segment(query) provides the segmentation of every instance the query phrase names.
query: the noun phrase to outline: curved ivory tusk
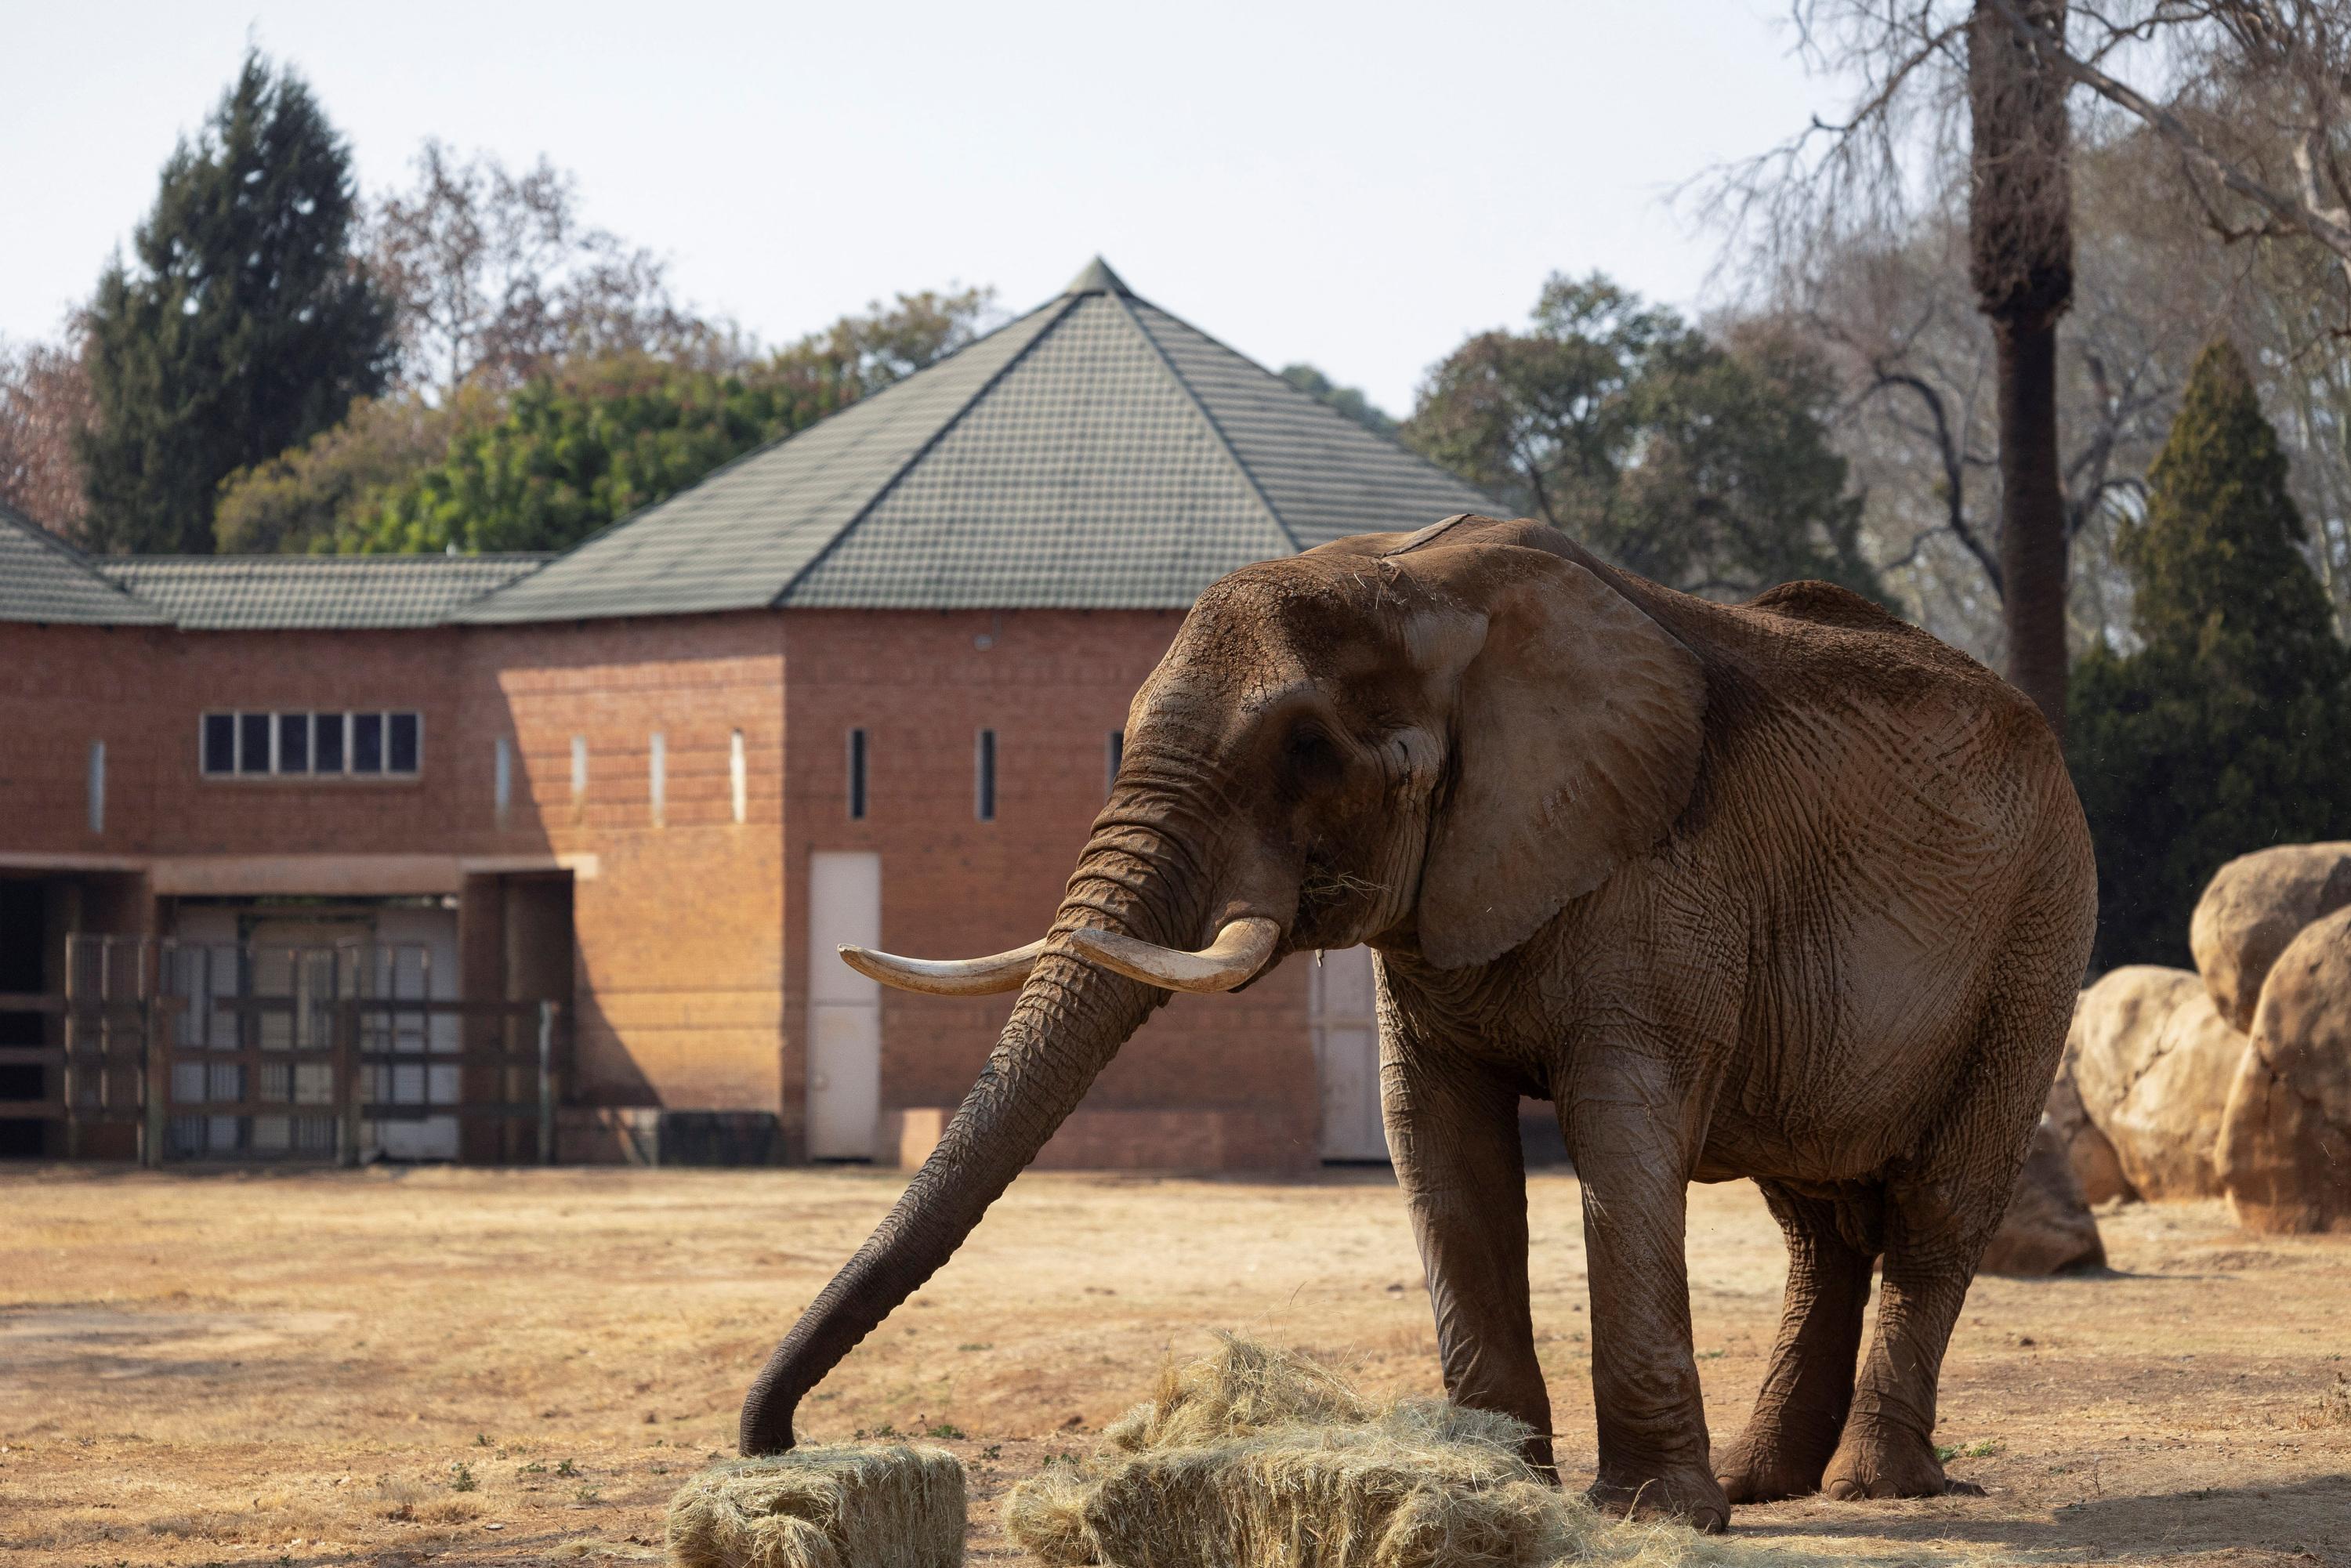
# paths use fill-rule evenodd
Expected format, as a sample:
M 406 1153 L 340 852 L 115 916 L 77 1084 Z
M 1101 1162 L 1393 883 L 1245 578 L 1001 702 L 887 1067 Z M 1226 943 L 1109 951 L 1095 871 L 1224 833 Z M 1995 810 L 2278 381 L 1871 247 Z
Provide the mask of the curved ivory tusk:
M 967 996 L 995 994 L 1019 988 L 1047 945 L 1041 938 L 1021 947 L 988 956 L 965 960 L 933 961 L 907 958 L 852 945 L 841 946 L 838 950 L 843 962 L 857 972 L 893 988 L 933 995 Z
M 1130 977 L 1176 991 L 1201 993 L 1229 991 L 1254 977 L 1270 956 L 1280 936 L 1279 923 L 1265 917 L 1247 917 L 1226 923 L 1210 946 L 1192 954 L 1171 949 L 1113 931 L 1086 926 L 1068 932 L 1069 942 L 1085 955 Z

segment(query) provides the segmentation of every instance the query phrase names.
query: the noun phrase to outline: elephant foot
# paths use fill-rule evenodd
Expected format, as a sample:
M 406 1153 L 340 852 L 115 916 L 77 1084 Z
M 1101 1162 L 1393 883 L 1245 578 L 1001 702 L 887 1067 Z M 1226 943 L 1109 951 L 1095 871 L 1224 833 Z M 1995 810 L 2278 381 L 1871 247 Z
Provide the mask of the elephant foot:
M 1820 1490 L 1834 1500 L 1925 1498 L 1953 1494 L 1981 1495 L 1981 1489 L 1949 1480 L 1928 1438 L 1901 1427 L 1855 1417 L 1849 1425 L 1823 1477 Z
M 1682 1521 L 1703 1534 L 1723 1533 L 1729 1527 L 1731 1504 L 1721 1485 L 1702 1468 L 1677 1469 L 1648 1476 L 1620 1475 L 1605 1470 L 1585 1492 L 1585 1499 L 1596 1511 L 1611 1518 L 1668 1519 Z
M 1804 1444 L 1785 1432 L 1751 1424 L 1715 1462 L 1716 1478 L 1732 1504 L 1767 1503 L 1818 1492 L 1834 1442 Z

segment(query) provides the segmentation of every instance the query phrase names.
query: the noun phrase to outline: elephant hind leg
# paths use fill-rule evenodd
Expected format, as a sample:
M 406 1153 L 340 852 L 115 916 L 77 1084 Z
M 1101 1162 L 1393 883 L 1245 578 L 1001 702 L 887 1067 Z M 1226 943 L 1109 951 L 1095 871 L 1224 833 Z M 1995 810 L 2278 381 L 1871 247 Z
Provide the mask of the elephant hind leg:
M 1844 1431 L 1851 1400 L 1875 1259 L 1840 1231 L 1836 1202 L 1798 1194 L 1777 1183 L 1758 1179 L 1767 1205 L 1784 1231 L 1790 1260 L 1782 1324 L 1752 1415 L 1741 1433 L 1715 1461 L 1717 1477 L 1733 1504 L 1767 1502 L 1815 1492 Z
M 2066 1026 L 2072 993 L 2045 997 L 2012 990 L 1995 999 L 1978 1026 L 1977 1046 L 1956 1087 L 1947 1117 L 1906 1166 L 1886 1178 L 1882 1277 L 1874 1337 L 1837 1448 L 1823 1478 L 1822 1490 L 1833 1500 L 1916 1498 L 1970 1489 L 1949 1485 L 1932 1443 L 1943 1354 L 1981 1255 L 2005 1212 Z

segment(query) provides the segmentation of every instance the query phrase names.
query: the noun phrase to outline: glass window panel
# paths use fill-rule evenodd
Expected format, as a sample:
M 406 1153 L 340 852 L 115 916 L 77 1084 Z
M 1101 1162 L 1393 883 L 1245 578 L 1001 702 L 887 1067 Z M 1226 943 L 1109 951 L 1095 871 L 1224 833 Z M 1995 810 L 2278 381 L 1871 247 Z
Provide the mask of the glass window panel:
M 345 744 L 345 715 L 338 712 L 314 714 L 314 737 L 313 767 L 317 773 L 341 773 L 344 769 Z
M 353 714 L 350 771 L 359 774 L 378 774 L 383 769 L 383 716 L 379 713 Z
M 388 716 L 389 733 L 387 771 L 402 774 L 413 774 L 418 772 L 421 748 L 421 716 L 414 712 L 396 712 Z
M 235 716 L 227 713 L 209 713 L 203 716 L 203 770 L 209 774 L 228 774 L 235 772 Z
M 867 813 L 867 732 L 861 727 L 850 730 L 849 744 L 849 815 L 852 820 L 863 820 Z
M 306 713 L 279 714 L 277 720 L 278 737 L 277 770 L 282 773 L 298 774 L 310 772 L 309 737 L 311 716 Z
M 271 752 L 272 716 L 266 713 L 238 714 L 239 747 L 238 772 L 245 774 L 268 773 L 271 768 Z
M 976 814 L 978 821 L 990 821 L 996 819 L 997 800 L 997 734 L 992 728 L 978 731 L 977 752 Z

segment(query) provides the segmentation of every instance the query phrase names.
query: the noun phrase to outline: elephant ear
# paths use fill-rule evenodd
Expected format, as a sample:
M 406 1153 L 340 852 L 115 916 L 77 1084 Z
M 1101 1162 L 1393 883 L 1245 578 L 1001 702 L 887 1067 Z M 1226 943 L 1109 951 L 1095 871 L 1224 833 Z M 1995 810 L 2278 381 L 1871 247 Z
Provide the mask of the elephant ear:
M 1600 886 L 1620 865 L 1654 847 L 1686 807 L 1697 783 L 1706 696 L 1704 673 L 1689 649 L 1586 566 L 1541 549 L 1471 542 L 1399 553 L 1396 564 L 1434 589 L 1447 627 L 1416 641 L 1434 652 L 1457 685 L 1452 785 L 1438 809 L 1422 873 L 1416 919 L 1423 955 L 1442 969 L 1487 961 L 1520 945 L 1569 902 Z

